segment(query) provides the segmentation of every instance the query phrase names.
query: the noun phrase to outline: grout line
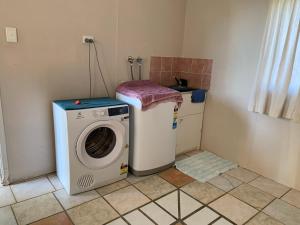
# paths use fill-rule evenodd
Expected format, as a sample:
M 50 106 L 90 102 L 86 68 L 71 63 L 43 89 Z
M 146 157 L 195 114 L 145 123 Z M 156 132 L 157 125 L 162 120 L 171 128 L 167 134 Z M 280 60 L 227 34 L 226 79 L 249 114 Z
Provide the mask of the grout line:
M 218 216 L 220 217 L 218 217 L 209 223 L 208 225 L 212 225 L 216 222 L 222 218 L 223 217 Z
M 62 208 L 64 213 L 65 213 L 71 222 L 73 225 L 74 223 L 72 219 L 69 215 L 67 211 L 63 206 L 59 200 L 53 192 L 54 199 L 55 198 Z
M 9 188 L 12 194 L 15 201 L 15 203 L 14 204 L 18 202 L 14 193 L 10 185 L 9 184 Z M 11 205 L 12 205 L 12 204 L 11 203 Z
M 13 214 L 15 220 L 18 225 L 19 223 L 16 216 L 14 211 L 12 205 L 9 205 L 10 208 Z
M 284 194 L 279 197 L 276 198 L 283 200 L 284 201 L 282 198 L 288 193 L 292 190 L 294 189 L 287 187 L 289 188 Z
M 52 183 L 47 174 L 46 178 L 52 187 L 53 187 L 54 191 L 51 192 L 53 192 L 57 191 L 55 187 Z
M 177 193 L 178 207 L 177 206 L 178 214 L 178 218 L 181 219 L 181 198 L 180 189 L 177 189 Z
M 155 201 L 153 203 L 156 205 L 168 214 L 173 218 L 175 219 L 175 221 L 179 219 L 177 218 L 164 208 L 161 206 Z
M 139 211 L 147 218 L 152 222 L 157 225 L 159 224 L 157 223 L 149 216 L 140 208 L 137 210 Z

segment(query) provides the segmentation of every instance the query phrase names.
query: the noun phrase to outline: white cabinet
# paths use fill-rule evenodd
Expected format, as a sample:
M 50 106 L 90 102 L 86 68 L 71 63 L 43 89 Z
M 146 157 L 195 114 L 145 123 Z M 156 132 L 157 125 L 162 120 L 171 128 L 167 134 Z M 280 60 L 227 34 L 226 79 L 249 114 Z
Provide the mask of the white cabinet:
M 176 134 L 176 153 L 177 155 L 191 150 L 200 149 L 201 137 L 204 108 L 204 103 L 191 103 L 191 92 L 181 94 L 183 95 L 183 102 L 179 110 L 178 115 Z

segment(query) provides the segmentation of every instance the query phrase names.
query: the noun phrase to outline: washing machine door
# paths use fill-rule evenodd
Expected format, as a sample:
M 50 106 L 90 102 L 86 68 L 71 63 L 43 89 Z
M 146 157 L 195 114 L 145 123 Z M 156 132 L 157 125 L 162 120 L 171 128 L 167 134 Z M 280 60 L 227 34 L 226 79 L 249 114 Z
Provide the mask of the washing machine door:
M 103 168 L 108 166 L 116 160 L 121 154 L 124 148 L 125 131 L 125 127 L 121 123 L 117 121 L 109 120 L 111 121 L 99 121 L 92 124 L 85 128 L 79 137 L 77 143 L 76 149 L 77 155 L 81 163 L 87 167 L 93 169 L 98 169 Z

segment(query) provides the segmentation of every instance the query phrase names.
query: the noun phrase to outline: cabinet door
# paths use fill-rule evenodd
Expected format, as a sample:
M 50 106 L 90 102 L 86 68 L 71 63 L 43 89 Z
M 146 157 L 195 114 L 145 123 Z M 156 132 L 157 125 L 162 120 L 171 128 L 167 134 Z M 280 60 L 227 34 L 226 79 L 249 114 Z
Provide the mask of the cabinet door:
M 200 149 L 201 135 L 202 127 L 202 123 L 203 113 L 199 114 L 197 114 L 179 118 L 178 121 L 178 126 L 176 130 L 176 153 L 177 155 L 187 151 L 196 149 Z
M 191 102 L 191 98 L 192 94 L 190 93 L 184 93 L 182 94 L 183 100 L 183 102 L 180 108 L 178 113 L 179 117 L 182 117 L 190 115 L 203 113 L 204 109 L 204 102 L 202 103 L 193 103 Z

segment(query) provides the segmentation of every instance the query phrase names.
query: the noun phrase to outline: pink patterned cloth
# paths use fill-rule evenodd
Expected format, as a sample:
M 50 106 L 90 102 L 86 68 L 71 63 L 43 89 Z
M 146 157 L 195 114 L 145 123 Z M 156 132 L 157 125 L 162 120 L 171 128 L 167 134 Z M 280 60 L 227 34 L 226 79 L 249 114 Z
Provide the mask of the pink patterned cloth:
M 175 90 L 158 85 L 153 82 L 149 80 L 139 80 L 137 81 L 131 81 L 125 82 L 121 84 L 117 87 L 117 92 L 126 96 L 136 98 L 140 100 L 142 104 L 142 110 L 146 110 L 162 102 L 177 102 L 179 108 L 183 100 L 181 93 Z

